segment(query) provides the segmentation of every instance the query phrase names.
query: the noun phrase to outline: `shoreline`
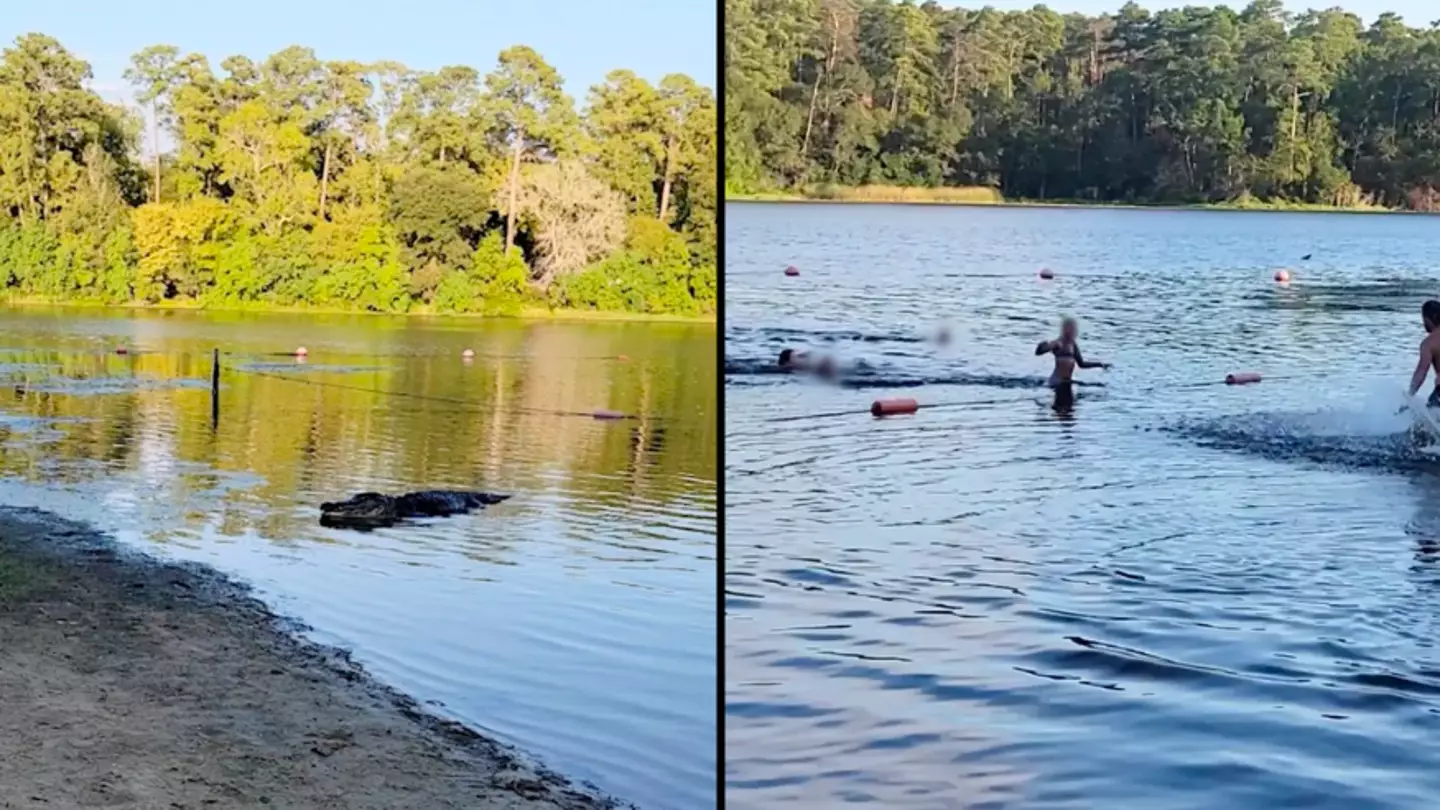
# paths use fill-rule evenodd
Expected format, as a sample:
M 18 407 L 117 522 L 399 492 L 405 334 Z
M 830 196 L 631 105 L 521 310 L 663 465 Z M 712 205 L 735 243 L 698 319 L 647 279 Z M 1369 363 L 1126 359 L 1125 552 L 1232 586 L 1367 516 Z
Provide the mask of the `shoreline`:
M 0 721 L 13 731 L 0 739 L 0 779 L 15 807 L 218 808 L 291 807 L 295 808 L 569 810 L 633 807 L 567 780 L 511 747 L 428 711 L 412 698 L 376 680 L 343 650 L 304 639 L 305 625 L 272 612 L 243 584 L 206 565 L 170 562 L 124 546 L 93 527 L 37 509 L 0 506 L 0 632 L 7 654 L 0 671 Z
M 486 320 L 493 321 L 607 323 L 647 323 L 715 326 L 718 322 L 716 314 L 697 316 L 562 309 L 553 310 L 542 307 L 527 308 L 516 314 L 502 316 L 471 313 L 444 313 L 415 310 L 407 312 L 384 312 L 328 307 L 288 306 L 213 306 L 192 302 L 164 302 L 157 304 L 130 302 L 117 304 L 82 300 L 63 300 L 32 296 L 0 295 L 0 304 L 16 308 L 36 308 L 119 309 L 133 311 L 250 314 L 336 315 L 468 321 Z
M 1261 203 L 1234 204 L 1226 203 L 1156 203 L 1152 204 L 1113 202 L 1002 200 L 998 201 L 958 200 L 941 200 L 829 199 L 790 194 L 747 194 L 724 197 L 724 203 L 754 204 L 763 203 L 789 204 L 926 206 L 992 208 L 1015 208 L 1171 211 L 1207 211 L 1211 212 L 1397 215 L 1424 216 L 1433 214 L 1428 212 L 1378 207 L 1342 207 L 1305 204 Z

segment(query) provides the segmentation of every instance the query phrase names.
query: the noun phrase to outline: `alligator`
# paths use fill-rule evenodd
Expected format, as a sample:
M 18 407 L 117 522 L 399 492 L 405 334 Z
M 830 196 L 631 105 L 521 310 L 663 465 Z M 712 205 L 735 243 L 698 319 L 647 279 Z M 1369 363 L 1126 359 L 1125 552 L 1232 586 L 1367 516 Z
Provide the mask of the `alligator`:
M 465 513 L 509 499 L 509 495 L 457 490 L 427 490 L 394 496 L 370 492 L 358 494 L 344 501 L 322 503 L 320 521 L 322 526 L 363 530 L 392 526 L 408 518 L 441 517 Z

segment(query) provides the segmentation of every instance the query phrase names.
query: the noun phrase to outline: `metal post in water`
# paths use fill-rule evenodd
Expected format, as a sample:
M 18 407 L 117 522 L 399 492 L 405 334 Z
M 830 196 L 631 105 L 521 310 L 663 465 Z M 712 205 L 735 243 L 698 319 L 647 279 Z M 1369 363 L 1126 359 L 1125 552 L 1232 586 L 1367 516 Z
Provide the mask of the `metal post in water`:
M 219 397 L 220 363 L 218 348 L 213 348 L 212 353 L 211 400 L 212 430 L 218 429 L 219 407 Z

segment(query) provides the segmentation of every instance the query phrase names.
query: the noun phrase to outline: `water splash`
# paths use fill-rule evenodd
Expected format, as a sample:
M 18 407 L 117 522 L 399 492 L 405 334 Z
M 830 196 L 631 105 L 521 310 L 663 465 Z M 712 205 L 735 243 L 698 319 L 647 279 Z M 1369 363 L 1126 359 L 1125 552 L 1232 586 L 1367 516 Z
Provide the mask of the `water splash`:
M 1206 447 L 1258 455 L 1281 461 L 1306 461 L 1327 465 L 1360 468 L 1389 468 L 1398 471 L 1440 468 L 1440 459 L 1424 451 L 1425 443 L 1416 435 L 1417 415 L 1405 405 L 1403 393 L 1396 391 L 1392 384 L 1375 383 L 1355 407 L 1329 408 L 1306 412 L 1273 412 L 1184 421 L 1169 429 Z

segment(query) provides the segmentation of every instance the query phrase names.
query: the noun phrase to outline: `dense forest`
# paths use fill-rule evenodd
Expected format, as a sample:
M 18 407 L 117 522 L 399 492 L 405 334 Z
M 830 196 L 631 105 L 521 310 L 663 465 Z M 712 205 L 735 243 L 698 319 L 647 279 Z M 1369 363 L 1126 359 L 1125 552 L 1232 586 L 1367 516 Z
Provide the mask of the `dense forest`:
M 0 282 L 12 298 L 107 302 L 183 302 L 215 307 L 310 306 L 389 312 L 413 310 L 510 314 L 535 306 L 693 315 L 713 312 L 716 298 L 717 110 L 713 93 L 682 74 L 667 76 L 656 86 L 623 69 L 589 90 L 583 109 L 568 95 L 556 70 L 528 47 L 507 48 L 487 75 L 460 65 L 422 73 L 397 64 L 321 60 L 308 48 L 290 47 L 259 63 L 234 55 L 214 69 L 206 56 L 153 46 L 135 55 L 125 77 L 134 87 L 138 110 L 107 103 L 90 88 L 91 68 L 50 37 L 31 33 L 0 54 Z
M 1330 205 L 1440 209 L 1440 27 L 1409 28 L 1395 15 L 1384 15 L 1367 28 L 1357 16 L 1338 9 L 1290 15 L 1278 0 L 1257 0 L 1243 9 L 1193 6 L 1151 13 L 1130 2 L 1111 15 L 1061 14 L 1039 5 L 1028 11 L 970 10 L 887 0 L 726 0 L 725 163 L 727 191 L 733 194 L 881 184 L 904 186 L 989 186 L 1012 198 L 1142 202 L 1289 201 Z

